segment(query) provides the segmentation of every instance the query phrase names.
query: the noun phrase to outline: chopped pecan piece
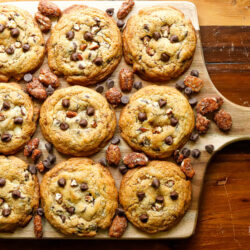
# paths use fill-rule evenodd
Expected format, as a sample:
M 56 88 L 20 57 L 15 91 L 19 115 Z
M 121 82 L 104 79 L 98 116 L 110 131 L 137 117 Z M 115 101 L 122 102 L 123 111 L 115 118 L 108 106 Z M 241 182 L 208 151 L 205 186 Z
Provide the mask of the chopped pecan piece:
M 40 82 L 37 78 L 33 78 L 33 80 L 26 85 L 27 91 L 29 94 L 35 98 L 42 100 L 46 99 L 47 97 L 47 95 L 45 87 Z
M 76 116 L 77 116 L 77 112 L 72 111 L 68 111 L 67 110 L 66 115 L 68 118 L 72 118 Z
M 149 56 L 153 56 L 155 53 L 155 52 L 152 48 L 148 47 L 146 48 L 146 52 Z
M 108 164 L 117 166 L 119 163 L 121 158 L 121 154 L 120 149 L 117 145 L 111 144 L 110 144 L 106 152 L 106 158 L 108 162 Z
M 133 153 L 128 153 L 128 154 L 124 156 L 123 161 L 126 166 L 130 168 L 133 168 L 137 166 L 146 166 L 148 163 L 148 159 L 146 155 L 142 153 L 132 152 Z
M 42 32 L 47 32 L 51 29 L 52 23 L 50 19 L 39 12 L 36 12 L 35 15 L 35 19 L 39 26 Z
M 186 176 L 187 178 L 192 179 L 195 174 L 195 172 L 191 164 L 191 159 L 189 158 L 187 158 L 183 160 L 181 164 L 181 167 L 180 167 L 183 172 Z
M 209 128 L 210 122 L 211 121 L 204 116 L 198 113 L 196 117 L 196 130 L 201 134 L 205 134 Z
M 190 87 L 193 92 L 199 92 L 203 86 L 203 82 L 202 79 L 199 78 L 194 76 L 188 75 L 184 80 L 184 84 L 188 87 Z
M 60 83 L 58 77 L 54 74 L 48 70 L 47 70 L 43 68 L 44 69 L 41 69 L 40 73 L 38 78 L 40 82 L 47 86 L 51 85 L 54 89 L 55 88 L 59 87 Z
M 221 107 L 223 103 L 223 99 L 220 97 L 206 97 L 199 101 L 196 107 L 197 114 L 198 113 L 199 113 L 203 115 L 210 113 L 211 113 L 217 110 Z
M 34 216 L 34 233 L 36 238 L 42 238 L 43 236 L 43 229 L 42 222 L 42 218 L 41 216 L 37 214 L 37 215 Z
M 127 0 L 123 2 L 121 7 L 119 9 L 117 13 L 117 18 L 119 19 L 123 19 L 129 14 L 133 7 L 135 3 L 134 4 L 134 0 Z
M 24 156 L 30 156 L 34 149 L 37 149 L 39 145 L 39 141 L 40 142 L 38 138 L 34 138 L 30 140 L 26 146 L 25 144 L 24 151 Z
M 125 216 L 122 216 L 116 215 L 113 220 L 111 225 L 109 229 L 109 236 L 111 237 L 120 238 L 124 233 L 127 227 L 127 220 Z
M 227 112 L 225 110 L 221 109 L 220 111 L 215 114 L 214 119 L 214 120 L 219 128 L 220 129 L 223 131 L 227 131 L 231 129 L 232 125 L 232 119 L 231 115 Z
M 130 92 L 132 90 L 134 79 L 134 75 L 133 70 L 127 68 L 123 68 L 123 70 L 122 68 L 119 74 L 119 79 L 120 87 L 122 91 Z
M 36 167 L 39 171 L 40 172 L 42 173 L 44 171 L 45 167 L 42 161 L 40 161 L 36 166 Z
M 122 93 L 116 88 L 111 88 L 105 93 L 106 99 L 107 97 L 108 102 L 114 105 L 118 105 L 121 101 Z
M 34 162 L 35 162 L 39 159 L 42 154 L 42 151 L 39 149 L 34 149 L 32 153 L 32 156 L 31 157 Z
M 61 11 L 59 7 L 55 4 L 47 0 L 41 0 L 38 5 L 38 9 L 43 15 L 48 16 L 52 16 L 57 17 L 61 16 Z

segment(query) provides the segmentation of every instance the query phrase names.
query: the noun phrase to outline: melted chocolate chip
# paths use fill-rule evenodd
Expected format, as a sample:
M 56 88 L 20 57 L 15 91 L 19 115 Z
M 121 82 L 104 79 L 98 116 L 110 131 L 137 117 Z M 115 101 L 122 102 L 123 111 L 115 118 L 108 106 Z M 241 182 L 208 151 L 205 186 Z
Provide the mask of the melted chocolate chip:
M 72 215 L 75 213 L 75 208 L 73 207 L 69 207 L 66 209 L 69 214 Z
M 170 38 L 170 42 L 173 43 L 179 42 L 179 39 L 177 35 L 172 35 Z
M 66 184 L 66 180 L 64 178 L 60 178 L 58 181 L 58 184 L 60 187 L 64 187 Z
M 66 37 L 68 40 L 72 40 L 73 39 L 75 35 L 74 31 L 71 30 L 66 33 Z
M 178 198 L 178 193 L 176 191 L 172 191 L 170 194 L 170 198 L 173 200 L 177 200 Z
M 12 29 L 10 33 L 13 38 L 17 38 L 18 37 L 20 33 L 19 29 L 15 28 L 13 29 Z
M 95 109 L 93 107 L 89 106 L 89 108 L 88 106 L 86 112 L 88 116 L 93 116 L 95 113 Z
M 171 117 L 170 120 L 171 126 L 176 126 L 178 123 L 178 119 L 174 117 Z
M 106 158 L 103 158 L 99 160 L 99 163 L 104 166 L 106 167 L 107 166 L 107 162 Z
M 4 31 L 5 27 L 3 24 L 0 24 L 0 33 L 2 33 Z
M 93 34 L 90 32 L 85 32 L 84 37 L 85 40 L 88 41 L 92 41 L 93 39 Z
M 123 208 L 120 207 L 116 209 L 116 214 L 121 217 L 125 215 L 125 212 Z
M 148 24 L 144 24 L 143 27 L 145 30 L 149 31 L 149 27 Z
M 80 186 L 81 191 L 85 191 L 88 190 L 88 186 L 87 183 L 82 183 Z
M 68 108 L 70 105 L 70 100 L 68 99 L 63 99 L 62 101 L 62 105 L 64 108 Z
M 160 107 L 161 108 L 165 106 L 167 102 L 165 100 L 161 99 L 158 101 L 158 103 Z
M 19 190 L 16 190 L 12 191 L 12 197 L 15 199 L 17 199 L 21 197 L 21 192 Z
M 9 208 L 5 208 L 2 210 L 2 214 L 4 217 L 8 217 L 11 213 L 11 209 Z
M 156 197 L 156 202 L 159 203 L 163 203 L 164 201 L 164 196 L 159 195 L 159 196 Z
M 21 117 L 18 117 L 14 118 L 14 123 L 17 124 L 22 124 L 23 122 L 23 118 Z
M 125 24 L 126 23 L 122 20 L 118 20 L 117 22 L 117 26 L 120 28 L 124 28 L 123 27 Z
M 30 45 L 28 44 L 24 44 L 22 47 L 23 51 L 26 52 L 30 50 Z
M 156 41 L 161 38 L 161 34 L 158 32 L 154 32 L 152 36 L 153 36 L 153 37 Z
M 100 57 L 96 57 L 98 58 L 94 59 L 94 63 L 98 66 L 101 66 L 103 63 L 103 59 Z
M 158 188 L 159 188 L 160 184 L 160 183 L 159 179 L 155 178 L 154 178 L 151 185 L 153 186 L 151 187 Z
M 24 75 L 24 81 L 27 82 L 31 82 L 33 78 L 32 74 L 28 73 Z
M 14 53 L 14 48 L 10 46 L 10 47 L 6 49 L 6 53 L 10 55 Z
M 73 53 L 72 55 L 71 53 L 70 59 L 73 61 L 79 61 L 79 58 L 78 53 Z
M 9 110 L 10 108 L 10 103 L 8 101 L 4 101 L 3 104 L 2 109 L 5 110 Z
M 142 122 L 146 120 L 147 120 L 147 114 L 145 113 L 140 112 L 138 115 L 138 119 Z
M 88 124 L 87 120 L 85 119 L 81 119 L 79 125 L 83 128 L 85 128 Z
M 168 145 L 172 145 L 173 141 L 173 140 L 172 136 L 167 136 L 165 139 L 165 143 Z
M 114 8 L 108 8 L 107 10 L 106 8 L 106 12 L 109 16 L 113 16 L 114 12 Z
M 68 129 L 69 127 L 69 126 L 66 122 L 62 122 L 60 125 L 60 129 L 64 131 Z
M 0 178 L 0 187 L 4 187 L 6 183 L 6 180 L 4 178 Z
M 161 61 L 165 62 L 169 61 L 170 57 L 168 54 L 164 53 L 161 54 L 161 59 L 160 57 Z
M 138 193 L 137 191 L 137 196 L 139 201 L 142 201 L 145 197 L 145 193 L 141 191 L 139 191 Z
M 146 223 L 148 220 L 148 215 L 147 214 L 143 214 L 139 216 L 140 221 L 144 223 Z
M 3 133 L 1 137 L 1 140 L 4 142 L 10 142 L 12 137 L 12 135 L 7 133 Z

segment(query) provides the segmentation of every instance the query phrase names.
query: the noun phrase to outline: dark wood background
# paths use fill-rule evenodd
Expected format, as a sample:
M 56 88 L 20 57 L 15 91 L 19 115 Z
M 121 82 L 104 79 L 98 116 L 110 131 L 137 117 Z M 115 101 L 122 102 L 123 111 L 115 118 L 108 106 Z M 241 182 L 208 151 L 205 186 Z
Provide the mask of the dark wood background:
M 206 175 L 201 201 L 198 221 L 195 235 L 188 239 L 182 240 L 167 241 L 163 240 L 138 241 L 106 240 L 101 241 L 87 240 L 1 240 L 0 245 L 0 249 L 23 249 L 27 250 L 40 249 L 48 249 L 97 250 L 102 249 L 111 250 L 122 249 L 136 250 L 189 249 L 250 249 L 250 141 L 241 141 L 228 146 L 215 155 L 209 165 Z M 250 4 L 250 0 L 194 0 L 193 2 L 197 5 L 201 27 L 201 36 L 207 69 L 213 82 L 222 94 L 230 100 L 238 104 L 250 107 Z M 224 185 L 223 180 L 227 180 Z

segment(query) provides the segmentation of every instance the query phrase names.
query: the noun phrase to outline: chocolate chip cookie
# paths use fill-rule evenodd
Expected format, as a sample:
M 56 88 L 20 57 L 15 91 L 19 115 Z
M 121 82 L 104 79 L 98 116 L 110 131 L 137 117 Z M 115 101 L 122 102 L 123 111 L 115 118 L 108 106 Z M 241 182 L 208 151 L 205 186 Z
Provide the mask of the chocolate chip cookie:
M 115 186 L 115 182 L 108 169 L 90 159 L 84 158 L 72 158 L 57 165 L 51 170 L 45 174 L 41 184 L 41 196 L 46 218 L 54 227 L 63 233 L 68 235 L 87 236 L 95 236 L 98 228 L 104 229 L 110 226 L 113 217 L 118 204 L 117 200 L 118 194 Z
M 188 139 L 194 127 L 194 114 L 188 100 L 179 91 L 174 88 L 170 87 L 152 85 L 141 89 L 132 95 L 129 102 L 122 111 L 120 116 L 119 125 L 122 136 L 129 145 L 136 150 L 145 152 L 148 155 L 154 158 L 164 158 L 170 156 L 172 152 L 184 144 Z
M 105 98 L 100 94 L 95 91 L 85 87 L 76 86 L 66 88 L 55 91 L 53 95 L 48 98 L 41 107 L 40 118 L 40 124 L 43 135 L 49 142 L 53 143 L 56 149 L 62 153 L 77 156 L 85 156 L 90 155 L 98 151 L 105 146 L 109 139 L 111 139 L 115 131 L 116 123 L 115 113 L 109 106 Z
M 8 155 L 9 154 L 14 154 L 26 144 L 30 139 L 36 129 L 36 122 L 38 117 L 39 109 L 33 105 L 31 98 L 25 93 L 21 89 L 20 85 L 13 83 L 0 83 L 0 153 Z
M 16 80 L 20 80 L 26 72 L 29 72 L 37 68 L 43 61 L 45 53 L 45 46 L 43 37 L 41 32 L 38 26 L 31 15 L 28 12 L 16 7 L 8 5 L 1 5 L 0 8 L 0 81 L 7 82 L 13 76 Z
M 23 161 L 13 156 L 6 157 L 4 156 L 0 156 L 0 231 L 5 232 L 14 231 L 18 226 L 23 227 L 31 220 L 34 211 L 38 208 L 39 202 L 39 186 L 38 181 L 36 175 L 32 175 L 28 169 L 28 165 Z
M 64 11 L 62 16 L 55 27 L 52 29 L 52 33 L 48 43 L 48 62 L 51 69 L 58 75 L 64 75 L 67 81 L 72 84 L 80 84 L 85 86 L 99 82 L 107 78 L 115 69 L 120 61 L 122 54 L 122 45 L 120 32 L 114 20 L 105 13 L 97 9 L 81 5 L 73 5 Z
M 196 34 L 191 21 L 185 19 L 184 14 L 180 11 L 172 7 L 155 6 L 155 7 L 144 8 L 139 11 L 137 15 L 132 16 L 128 21 L 123 34 L 124 56 L 127 63 L 133 65 L 133 70 L 140 75 L 141 78 L 151 81 L 166 81 L 172 78 L 175 78 L 182 74 L 191 64 L 196 46 Z
M 149 233 L 154 233 L 166 230 L 177 224 L 187 210 L 191 200 L 191 182 L 187 180 L 178 166 L 170 162 L 162 161 L 151 161 L 148 166 L 131 170 L 129 170 L 122 180 L 119 195 L 119 200 L 125 211 L 126 215 L 130 222 L 140 229 Z

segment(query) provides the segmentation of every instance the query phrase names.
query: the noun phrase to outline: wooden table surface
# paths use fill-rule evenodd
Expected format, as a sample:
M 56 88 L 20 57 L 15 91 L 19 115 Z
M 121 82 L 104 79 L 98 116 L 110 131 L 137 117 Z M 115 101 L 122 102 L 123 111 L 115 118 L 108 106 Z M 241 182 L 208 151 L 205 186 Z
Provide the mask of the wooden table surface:
M 33 249 L 70 249 L 75 250 L 87 248 L 89 250 L 106 249 L 110 250 L 123 249 L 137 250 L 186 249 L 250 249 L 250 141 L 242 141 L 228 146 L 218 153 L 215 156 L 210 163 L 207 171 L 201 201 L 198 221 L 195 235 L 188 239 L 171 241 L 162 240 L 146 241 L 113 241 L 107 240 L 102 242 L 93 240 L 85 241 L 75 240 L 44 240 L 40 241 L 22 240 L 1 240 L 0 249 L 23 249 L 28 250 Z M 238 104 L 250 107 L 250 0 L 192 0 L 196 5 L 198 10 L 199 20 L 201 27 L 201 37 L 207 68 L 212 80 L 221 93 L 230 100 Z M 226 179 L 226 183 L 222 181 Z

